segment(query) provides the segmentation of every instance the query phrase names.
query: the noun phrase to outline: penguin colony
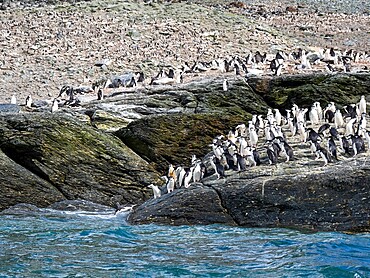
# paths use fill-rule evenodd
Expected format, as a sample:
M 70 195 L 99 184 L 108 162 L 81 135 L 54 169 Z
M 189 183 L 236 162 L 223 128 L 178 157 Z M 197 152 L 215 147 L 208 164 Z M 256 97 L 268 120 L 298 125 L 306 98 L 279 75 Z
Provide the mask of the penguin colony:
M 300 48 L 290 53 L 279 51 L 274 55 L 266 53 L 262 54 L 258 51 L 248 54 L 244 57 L 238 56 L 231 56 L 224 58 L 215 59 L 211 61 L 196 61 L 191 63 L 186 62 L 176 67 L 161 68 L 157 74 L 150 79 L 146 79 L 143 72 L 130 72 L 108 78 L 104 78 L 93 82 L 86 77 L 84 84 L 76 87 L 70 86 L 63 86 L 60 91 L 57 97 L 50 103 L 52 112 L 57 111 L 58 107 L 68 106 L 69 107 L 75 107 L 80 105 L 80 101 L 77 95 L 83 95 L 91 93 L 96 93 L 98 101 L 102 99 L 116 88 L 134 88 L 140 85 L 145 86 L 170 85 L 179 84 L 184 82 L 185 78 L 189 79 L 193 76 L 230 73 L 247 78 L 251 76 L 262 76 L 267 75 L 274 76 L 278 76 L 285 73 L 289 74 L 300 73 L 325 72 L 329 74 L 334 74 L 339 72 L 350 73 L 354 73 L 369 72 L 370 66 L 370 54 L 366 52 L 361 53 L 351 50 L 341 52 L 333 48 L 327 49 L 320 49 L 316 51 L 307 51 Z M 26 101 L 26 107 L 32 108 L 32 99 L 30 95 Z M 227 91 L 228 87 L 226 77 L 223 86 L 223 90 Z M 100 67 L 105 66 L 107 61 L 95 64 Z M 14 104 L 16 100 L 14 95 L 10 101 Z
M 171 163 L 169 166 L 167 176 L 160 177 L 165 181 L 164 187 L 165 187 L 163 191 L 169 193 L 173 192 L 175 188 L 182 188 L 180 187 L 188 188 L 191 182 L 200 182 L 204 176 L 206 172 L 206 167 L 204 163 L 194 155 L 191 158 L 191 163 L 190 167 L 185 167 L 179 166 L 175 168 Z M 158 186 L 151 184 L 147 186 L 152 189 L 153 193 L 154 199 L 161 197 L 162 191 Z
M 282 115 L 280 109 L 268 109 L 267 115 L 252 115 L 252 119 L 246 124 L 240 124 L 230 130 L 228 134 L 216 136 L 210 145 L 211 151 L 203 160 L 197 159 L 193 154 L 191 166 L 186 168 L 180 166 L 175 169 L 173 165 L 169 165 L 168 177 L 164 177 L 167 193 L 173 192 L 175 188 L 189 187 L 191 182 L 200 182 L 203 177 L 215 174 L 217 179 L 226 177 L 225 171 L 245 171 L 250 167 L 257 167 L 261 165 L 275 165 L 279 163 L 288 163 L 295 159 L 294 150 L 290 143 L 292 141 L 298 141 L 299 148 L 309 148 L 313 160 L 322 161 L 322 166 L 352 157 L 365 152 L 370 149 L 370 132 L 367 128 L 367 105 L 365 97 L 361 96 L 360 102 L 339 108 L 332 101 L 323 109 L 319 102 L 314 102 L 310 108 L 300 108 L 295 104 Z M 154 198 L 160 197 L 160 191 L 157 186 L 154 193 Z M 210 165 L 213 171 L 207 172 L 206 164 Z

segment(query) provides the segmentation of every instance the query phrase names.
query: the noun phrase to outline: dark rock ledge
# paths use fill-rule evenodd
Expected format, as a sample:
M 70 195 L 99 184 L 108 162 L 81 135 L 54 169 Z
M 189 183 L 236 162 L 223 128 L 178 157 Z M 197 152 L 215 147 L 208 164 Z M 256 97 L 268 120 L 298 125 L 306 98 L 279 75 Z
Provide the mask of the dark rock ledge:
M 189 165 L 192 153 L 202 157 L 210 152 L 209 144 L 215 135 L 227 133 L 231 127 L 249 120 L 252 113 L 265 114 L 268 107 L 284 109 L 295 103 L 302 107 L 309 107 L 313 101 L 320 101 L 323 107 L 330 101 L 334 101 L 338 107 L 351 103 L 356 103 L 363 94 L 369 101 L 370 83 L 370 74 L 343 74 L 337 75 L 312 74 L 300 75 L 243 79 L 229 76 L 229 89 L 226 93 L 221 89 L 224 77 L 210 77 L 177 86 L 164 86 L 139 88 L 134 91 L 124 90 L 115 92 L 103 101 L 85 102 L 81 108 L 64 109 L 53 114 L 47 112 L 27 111 L 22 107 L 22 113 L 0 113 L 0 211 L 18 203 L 27 203 L 44 207 L 59 201 L 81 199 L 109 206 L 132 204 L 139 204 L 127 219 L 133 224 L 158 223 L 179 225 L 220 223 L 253 227 L 291 227 L 315 230 L 370 231 L 369 200 L 369 162 L 366 154 L 361 154 L 355 158 L 340 157 L 340 161 L 322 168 L 322 161 L 314 161 L 307 147 L 292 139 L 296 159 L 288 163 L 279 162 L 278 166 L 261 165 L 242 173 L 228 172 L 225 179 L 216 180 L 213 174 L 187 189 L 178 189 L 155 200 L 151 199 L 152 193 L 146 186 L 151 183 L 162 185 L 158 177 L 165 174 L 169 163 L 184 165 Z
M 356 159 L 350 159 L 328 167 L 321 167 L 318 162 L 313 162 L 312 166 L 306 165 L 280 165 L 276 167 L 264 166 L 249 171 L 231 175 L 224 179 L 216 180 L 209 178 L 198 184 L 187 189 L 181 189 L 157 199 L 152 199 L 135 209 L 129 218 L 129 222 L 134 224 L 151 223 L 159 223 L 180 225 L 220 223 L 250 227 L 288 227 L 311 230 L 334 231 L 350 231 L 354 232 L 369 231 L 370 225 L 370 163 L 365 155 Z

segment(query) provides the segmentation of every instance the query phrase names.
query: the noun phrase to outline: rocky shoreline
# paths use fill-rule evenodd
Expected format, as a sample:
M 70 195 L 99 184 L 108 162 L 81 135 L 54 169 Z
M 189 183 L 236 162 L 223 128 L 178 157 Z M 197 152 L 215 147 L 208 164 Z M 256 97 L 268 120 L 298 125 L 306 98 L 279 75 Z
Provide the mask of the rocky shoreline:
M 278 107 L 283 111 L 294 103 L 307 108 L 314 98 L 324 104 L 333 101 L 340 107 L 347 103 L 356 103 L 362 94 L 366 95 L 370 87 L 370 74 L 341 74 L 337 75 L 315 74 L 257 78 L 230 78 L 228 92 L 222 91 L 223 75 L 177 86 L 160 86 L 149 90 L 127 91 L 117 92 L 104 100 L 87 102 L 76 108 L 64 108 L 55 113 L 30 111 L 21 106 L 22 113 L 10 113 L 0 114 L 0 142 L 1 154 L 0 203 L 3 210 L 19 203 L 27 203 L 45 207 L 59 201 L 81 199 L 114 207 L 118 204 L 126 206 L 137 204 L 128 220 L 132 224 L 157 223 L 180 225 L 220 223 L 253 227 L 292 227 L 314 230 L 369 231 L 369 210 L 368 165 L 367 154 L 360 154 L 354 158 L 343 156 L 339 161 L 324 167 L 322 161 L 315 161 L 307 145 L 302 145 L 297 138 L 291 140 L 296 160 L 271 166 L 265 162 L 244 172 L 227 171 L 225 179 L 217 180 L 208 164 L 210 175 L 199 183 L 192 183 L 188 189 L 181 188 L 158 199 L 151 199 L 152 191 L 146 186 L 152 183 L 159 185 L 164 184 L 159 177 L 167 174 L 168 164 L 189 165 L 192 153 L 207 161 L 207 155 L 211 150 L 209 144 L 216 134 L 226 134 L 231 127 L 249 120 L 252 113 L 264 114 L 271 107 Z M 127 121 L 121 121 L 124 114 Z
M 291 227 L 316 231 L 370 232 L 369 183 L 367 152 L 355 156 L 341 155 L 340 160 L 323 167 L 321 161 L 315 161 L 307 145 L 302 144 L 297 137 L 291 138 L 295 160 L 270 166 L 264 156 L 262 166 L 252 167 L 243 172 L 227 171 L 225 178 L 217 179 L 209 163 L 212 139 L 241 123 L 248 123 L 253 114 L 264 114 L 273 107 L 283 112 L 294 104 L 308 109 L 315 100 L 324 106 L 333 101 L 339 108 L 357 102 L 362 95 L 369 97 L 370 78 L 368 61 L 350 57 L 353 72 L 343 72 L 344 58 L 338 66 L 334 60 L 316 64 L 308 70 L 302 60 L 286 59 L 285 72 L 280 75 L 269 70 L 269 60 L 259 65 L 267 74 L 257 75 L 246 72 L 236 75 L 238 65 L 227 73 L 220 74 L 219 70 L 196 71 L 184 76 L 184 83 L 152 86 L 148 81 L 161 70 L 176 69 L 186 63 L 209 62 L 231 57 L 236 61 L 258 51 L 267 52 L 272 57 L 278 53 L 291 53 L 299 48 L 310 52 L 314 61 L 319 47 L 342 52 L 351 49 L 355 52 L 366 53 L 370 34 L 364 28 L 370 24 L 370 17 L 367 11 L 345 14 L 341 12 L 325 13 L 306 4 L 285 2 L 279 7 L 263 0 L 253 3 L 249 1 L 71 1 L 1 1 L 0 22 L 3 27 L 1 31 L 0 74 L 0 210 L 6 212 L 8 208 L 23 203 L 43 207 L 68 208 L 70 201 L 81 200 L 111 207 L 136 205 L 128 218 L 131 224 L 157 223 L 174 225 L 219 223 L 249 227 Z M 51 106 L 64 84 L 75 88 L 92 87 L 92 83 L 137 71 L 144 72 L 147 81 L 134 88 L 105 88 L 105 98 L 97 101 L 96 92 L 82 92 L 76 105 L 64 105 L 51 114 Z M 200 181 L 153 200 L 148 184 L 163 185 L 162 176 L 167 174 L 169 164 L 187 166 L 193 154 L 204 160 L 209 174 Z M 24 104 L 29 94 L 35 103 L 29 107 Z M 333 71 L 324 68 L 327 62 L 337 69 Z M 17 104 L 9 104 L 13 95 L 17 97 Z

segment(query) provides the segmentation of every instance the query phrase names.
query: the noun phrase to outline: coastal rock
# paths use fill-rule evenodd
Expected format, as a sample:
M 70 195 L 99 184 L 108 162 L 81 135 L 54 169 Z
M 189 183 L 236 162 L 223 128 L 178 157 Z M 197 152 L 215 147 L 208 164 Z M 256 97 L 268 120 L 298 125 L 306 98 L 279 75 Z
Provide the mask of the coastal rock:
M 215 223 L 219 223 L 231 225 L 235 225 L 235 223 L 224 207 L 223 207 L 216 191 L 203 186 L 194 185 L 190 190 L 185 190 L 181 189 L 173 193 L 163 195 L 160 199 L 151 199 L 142 206 L 139 207 L 134 213 L 130 215 L 129 220 L 132 224 L 155 223 L 159 223 L 177 225 L 211 224 Z M 177 202 L 177 206 L 173 204 Z
M 365 153 L 354 158 L 341 157 L 339 162 L 323 168 L 321 161 L 315 161 L 307 147 L 296 141 L 293 145 L 295 160 L 269 167 L 266 157 L 262 157 L 263 164 L 240 173 L 229 171 L 225 179 L 216 180 L 208 164 L 208 177 L 187 189 L 179 189 L 156 200 L 149 199 L 152 193 L 146 186 L 151 183 L 163 186 L 158 176 L 167 174 L 168 164 L 189 166 L 192 153 L 201 158 L 207 156 L 211 150 L 210 144 L 215 136 L 222 134 L 226 135 L 230 129 L 241 123 L 247 123 L 252 114 L 265 114 L 268 108 L 290 108 L 293 103 L 303 107 L 309 107 L 313 101 L 320 101 L 323 107 L 330 101 L 334 101 L 338 107 L 359 101 L 361 94 L 367 97 L 370 87 L 370 74 L 316 74 L 292 76 L 252 78 L 228 77 L 228 91 L 223 91 L 224 76 L 213 76 L 174 86 L 150 86 L 114 92 L 101 101 L 90 101 L 77 108 L 63 108 L 55 114 L 38 112 L 0 115 L 0 145 L 5 158 L 3 168 L 12 173 L 20 173 L 12 184 L 17 185 L 24 175 L 38 184 L 13 201 L 12 196 L 22 187 L 2 188 L 2 209 L 21 201 L 46 207 L 55 201 L 81 199 L 115 207 L 117 202 L 123 204 L 140 204 L 129 217 L 131 223 L 200 224 L 220 223 L 253 227 L 257 226 L 306 228 L 314 230 L 330 230 L 365 231 L 369 229 L 368 204 L 368 164 Z M 105 118 L 109 119 L 109 125 L 96 129 L 97 121 L 103 123 Z M 16 174 L 4 175 L 3 185 Z M 43 190 L 49 194 L 43 200 Z M 39 196 L 33 198 L 30 192 L 34 192 Z M 125 122 L 131 122 L 123 129 Z M 105 131 L 118 129 L 112 133 Z M 94 113 L 102 117 L 93 117 Z
M 227 134 L 231 128 L 243 123 L 247 124 L 251 118 L 251 114 L 265 114 L 268 108 L 290 109 L 293 103 L 305 108 L 310 107 L 314 101 L 319 101 L 324 108 L 331 100 L 339 107 L 358 102 L 361 96 L 368 94 L 370 87 L 370 74 L 321 74 L 305 75 L 288 75 L 275 78 L 271 77 L 253 77 L 245 79 L 241 77 L 228 77 L 229 87 L 227 93 L 222 90 L 223 77 L 217 76 L 204 79 L 175 87 L 167 87 L 163 86 L 140 93 L 136 105 L 132 94 L 127 94 L 120 96 L 116 103 L 120 105 L 124 100 L 132 110 L 139 106 L 144 108 L 141 113 L 136 110 L 138 119 L 133 120 L 128 126 L 115 132 L 118 137 L 135 152 L 149 161 L 160 171 L 164 171 L 169 163 L 187 165 L 192 154 L 202 157 L 211 150 L 209 145 L 214 137 L 221 134 Z M 196 108 L 188 110 L 187 103 L 196 101 Z M 177 108 L 188 112 L 178 113 L 170 113 Z
M 15 162 L 15 161 L 6 155 L 0 150 L 0 210 L 4 209 L 17 204 L 27 202 L 36 204 L 39 206 L 46 206 L 58 201 L 65 199 L 65 196 L 55 187 L 46 180 L 42 179 L 31 171 Z
M 23 202 L 43 206 L 65 199 L 82 199 L 106 205 L 115 206 L 117 202 L 123 204 L 138 204 L 148 198 L 148 191 L 144 186 L 158 179 L 158 175 L 150 165 L 134 153 L 115 137 L 100 131 L 69 116 L 59 113 L 26 113 L 22 114 L 0 115 L 0 128 L 1 166 L 3 175 L 0 180 L 1 188 L 1 197 L 0 210 L 19 202 Z
M 229 173 L 225 179 L 216 180 L 212 177 L 204 179 L 201 184 L 192 185 L 187 189 L 179 189 L 158 199 L 151 199 L 135 209 L 127 221 L 133 224 L 157 223 L 166 224 L 210 224 L 219 223 L 249 227 L 288 227 L 318 231 L 340 231 L 361 232 L 370 230 L 370 220 L 369 216 L 370 206 L 370 171 L 370 164 L 365 157 L 355 159 L 351 159 L 327 168 L 312 164 L 308 166 L 282 166 L 263 166 L 250 168 L 246 172 L 234 173 Z

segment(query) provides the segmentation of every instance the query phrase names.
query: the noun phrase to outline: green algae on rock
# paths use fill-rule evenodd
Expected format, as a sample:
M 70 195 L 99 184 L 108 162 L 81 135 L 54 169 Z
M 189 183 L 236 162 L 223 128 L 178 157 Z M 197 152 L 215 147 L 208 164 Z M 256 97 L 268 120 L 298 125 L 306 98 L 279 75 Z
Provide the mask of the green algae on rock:
M 157 174 L 153 168 L 123 144 L 118 138 L 95 129 L 88 125 L 83 124 L 71 117 L 58 113 L 54 114 L 46 113 L 30 113 L 32 114 L 5 115 L 0 117 L 0 147 L 2 151 L 13 163 L 8 167 L 16 171 L 14 167 L 18 168 L 22 167 L 33 174 L 34 180 L 40 185 L 47 184 L 47 188 L 53 188 L 57 195 L 53 196 L 49 195 L 44 199 L 55 200 L 59 198 L 72 199 L 83 199 L 103 204 L 115 205 L 117 201 L 123 203 L 140 203 L 149 196 L 144 186 L 159 178 Z M 45 204 L 34 199 L 29 199 L 24 195 L 24 201 L 38 205 Z M 9 204 L 1 203 L 4 207 Z M 17 182 L 21 181 L 18 176 Z

